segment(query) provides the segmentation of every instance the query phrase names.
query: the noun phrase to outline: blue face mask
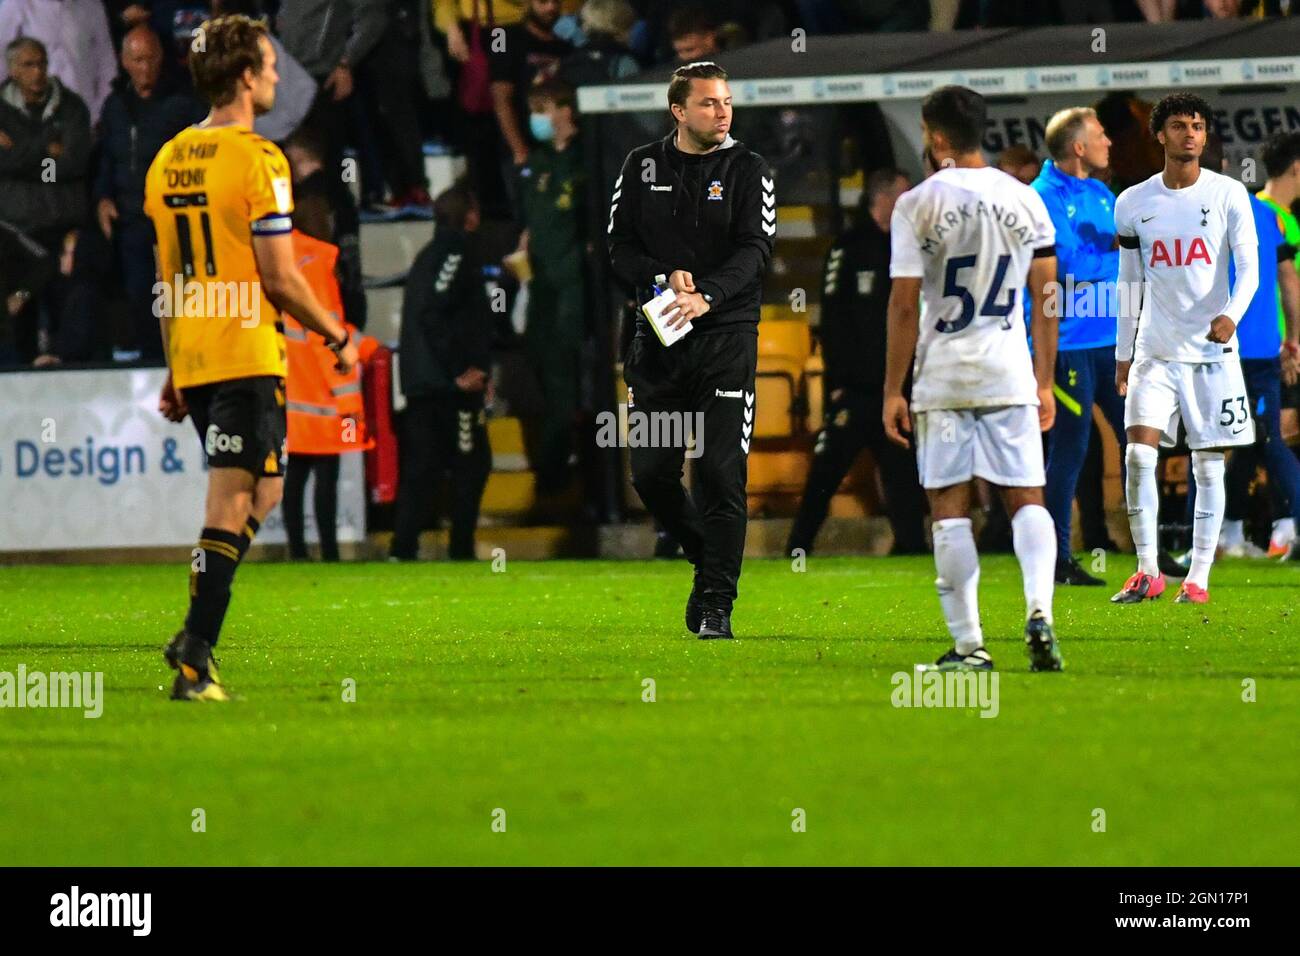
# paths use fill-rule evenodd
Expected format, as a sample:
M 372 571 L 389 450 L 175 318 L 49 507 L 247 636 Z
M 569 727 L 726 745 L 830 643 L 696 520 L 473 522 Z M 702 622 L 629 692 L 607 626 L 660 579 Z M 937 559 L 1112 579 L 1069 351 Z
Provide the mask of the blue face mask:
M 555 135 L 553 124 L 549 114 L 530 113 L 530 130 L 534 138 L 540 142 L 551 142 Z

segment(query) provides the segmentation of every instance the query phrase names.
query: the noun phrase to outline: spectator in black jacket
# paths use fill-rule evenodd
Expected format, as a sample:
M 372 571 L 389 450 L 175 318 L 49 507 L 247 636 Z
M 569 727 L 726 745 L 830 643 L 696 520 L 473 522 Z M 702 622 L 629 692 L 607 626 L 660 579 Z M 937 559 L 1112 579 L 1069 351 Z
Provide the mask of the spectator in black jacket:
M 0 220 L 0 263 L 4 264 L 0 271 L 0 369 L 17 366 L 19 362 L 14 336 L 14 321 L 32 299 L 39 294 L 55 273 L 56 264 L 52 256 L 37 243 L 12 224 Z
M 896 200 L 910 186 L 906 176 L 895 168 L 875 171 L 867 179 L 856 225 L 836 239 L 825 260 L 819 330 L 824 362 L 824 423 L 817 436 L 806 488 L 786 547 L 787 555 L 797 548 L 810 555 L 817 534 L 827 514 L 831 499 L 862 448 L 870 448 L 886 492 L 885 505 L 894 536 L 893 554 L 919 554 L 928 551 L 922 525 L 925 503 L 919 483 L 915 453 L 886 440 L 881 422 L 886 348 L 886 317 L 889 294 L 890 220 Z
M 485 396 L 488 390 L 492 317 L 476 235 L 480 219 L 478 199 L 462 180 L 435 199 L 435 238 L 418 254 L 410 272 L 403 302 L 398 363 L 406 407 L 400 417 L 400 474 L 391 557 L 397 560 L 415 560 L 418 542 L 441 472 L 451 472 L 452 498 L 449 555 L 453 560 L 472 560 L 479 507 L 492 462 L 485 424 Z
M 106 239 L 114 243 L 114 258 L 127 298 L 130 317 L 130 340 L 113 354 L 116 360 L 157 362 L 163 359 L 159 323 L 152 310 L 155 275 L 152 250 L 154 228 L 143 212 L 144 182 L 149 165 L 161 147 L 186 126 L 200 121 L 207 112 L 198 100 L 161 79 L 164 55 L 161 42 L 149 26 L 140 25 L 127 32 L 122 44 L 121 63 L 126 75 L 105 103 L 98 170 L 93 193 L 99 227 Z
M 74 263 L 79 229 L 88 218 L 88 174 L 92 141 L 88 108 L 82 99 L 49 74 L 45 45 L 31 38 L 17 38 L 5 48 L 9 78 L 0 87 L 0 219 L 19 226 L 57 260 L 61 258 L 67 263 L 44 306 L 52 326 L 58 326 L 61 308 L 75 290 L 75 275 L 81 271 Z M 47 330 L 50 337 L 37 334 L 38 311 L 34 300 L 16 318 L 20 358 L 26 362 L 39 353 L 41 365 L 57 361 L 53 353 L 81 356 L 86 336 L 85 322 Z M 55 332 L 65 341 L 62 345 L 54 343 Z M 76 316 L 81 310 L 69 310 L 69 315 Z

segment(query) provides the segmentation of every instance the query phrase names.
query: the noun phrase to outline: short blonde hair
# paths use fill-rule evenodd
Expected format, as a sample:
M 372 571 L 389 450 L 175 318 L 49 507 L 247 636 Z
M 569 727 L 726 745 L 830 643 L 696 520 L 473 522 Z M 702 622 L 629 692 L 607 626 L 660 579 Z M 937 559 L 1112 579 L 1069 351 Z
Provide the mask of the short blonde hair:
M 1053 115 L 1047 124 L 1045 134 L 1045 143 L 1052 158 L 1059 161 L 1070 158 L 1070 148 L 1082 133 L 1086 122 L 1090 118 L 1096 119 L 1096 111 L 1090 107 L 1074 107 L 1062 110 Z

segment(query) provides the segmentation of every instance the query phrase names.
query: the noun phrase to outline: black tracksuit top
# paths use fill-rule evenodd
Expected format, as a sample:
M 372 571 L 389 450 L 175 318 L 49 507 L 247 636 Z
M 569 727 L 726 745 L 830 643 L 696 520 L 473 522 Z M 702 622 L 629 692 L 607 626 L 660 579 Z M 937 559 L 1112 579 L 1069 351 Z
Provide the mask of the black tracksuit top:
M 774 177 L 764 158 L 730 137 L 717 150 L 701 155 L 682 153 L 675 145 L 676 132 L 629 152 L 612 193 L 607 229 L 610 260 L 614 273 L 635 292 L 639 304 L 649 300 L 656 274 L 667 276 L 679 269 L 692 273 L 696 288 L 710 302 L 710 311 L 694 322 L 695 334 L 755 329 L 759 318 L 762 282 L 771 259 L 776 229 Z M 637 334 L 652 334 L 643 315 L 637 310 Z

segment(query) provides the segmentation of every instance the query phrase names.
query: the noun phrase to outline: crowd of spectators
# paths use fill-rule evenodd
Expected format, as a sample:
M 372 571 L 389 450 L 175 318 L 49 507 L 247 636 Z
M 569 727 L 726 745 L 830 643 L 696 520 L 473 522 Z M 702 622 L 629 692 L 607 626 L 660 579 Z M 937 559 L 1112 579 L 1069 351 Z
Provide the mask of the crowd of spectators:
M 528 94 L 541 81 L 559 88 L 626 79 L 653 65 L 698 59 L 801 29 L 824 33 L 1291 14 L 1288 0 L 789 0 L 244 0 L 0 0 L 0 42 L 7 75 L 0 87 L 0 245 L 13 251 L 0 278 L 0 367 L 48 366 L 68 362 L 159 361 L 160 338 L 148 304 L 151 281 L 150 228 L 141 211 L 143 177 L 157 146 L 205 113 L 191 91 L 186 63 L 195 26 L 212 14 L 241 13 L 270 18 L 280 77 L 276 108 L 257 122 L 257 132 L 282 145 L 303 131 L 322 171 L 341 170 L 348 156 L 361 199 L 356 209 L 337 175 L 315 186 L 341 207 L 332 233 L 340 246 L 346 301 L 364 321 L 357 223 L 366 219 L 434 216 L 423 159 L 428 148 L 465 155 L 485 217 L 524 225 L 517 185 L 540 141 Z

